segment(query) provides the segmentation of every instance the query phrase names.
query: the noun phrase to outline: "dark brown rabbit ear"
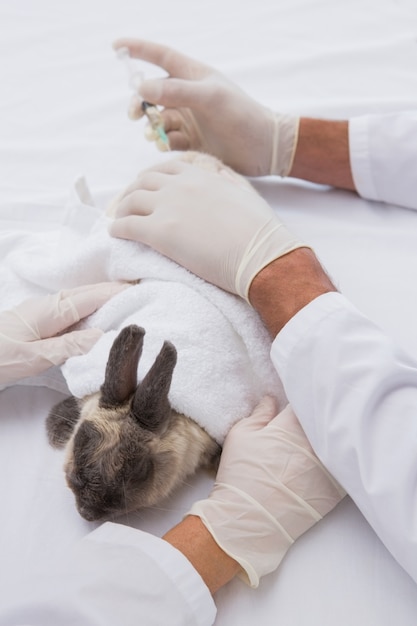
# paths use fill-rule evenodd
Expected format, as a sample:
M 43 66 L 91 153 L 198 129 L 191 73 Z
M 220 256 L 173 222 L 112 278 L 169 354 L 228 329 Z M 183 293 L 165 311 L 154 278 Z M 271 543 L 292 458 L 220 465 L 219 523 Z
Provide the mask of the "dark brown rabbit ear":
M 177 357 L 177 353 L 174 345 L 167 341 L 165 341 L 154 363 L 144 378 L 138 386 L 132 404 L 132 410 L 133 416 L 142 428 L 153 431 L 157 431 L 162 424 L 170 415 L 170 407 L 168 399 L 168 394 L 171 383 L 173 371 L 176 364 Z
M 60 448 L 64 446 L 71 436 L 75 426 L 81 415 L 80 402 L 76 397 L 70 396 L 61 402 L 55 405 L 50 411 L 46 421 L 46 426 L 48 438 L 50 445 L 56 448 Z
M 137 386 L 137 368 L 143 345 L 144 329 L 135 325 L 131 325 L 124 328 L 119 334 L 115 340 L 110 351 L 105 374 L 105 379 L 101 389 L 101 396 L 99 401 L 99 405 L 104 408 L 111 408 L 125 403 L 134 392 Z

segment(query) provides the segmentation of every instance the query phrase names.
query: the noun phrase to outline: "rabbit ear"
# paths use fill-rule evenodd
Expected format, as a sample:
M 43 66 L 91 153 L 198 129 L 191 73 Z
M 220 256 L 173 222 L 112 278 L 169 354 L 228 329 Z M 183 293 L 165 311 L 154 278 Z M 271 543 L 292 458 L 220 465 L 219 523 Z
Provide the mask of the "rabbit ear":
M 154 363 L 145 377 L 138 386 L 133 400 L 132 407 L 133 416 L 142 427 L 155 432 L 170 415 L 170 407 L 168 399 L 168 394 L 177 357 L 176 349 L 172 343 L 165 341 Z
M 137 385 L 137 368 L 143 345 L 144 329 L 135 325 L 131 325 L 124 328 L 116 338 L 110 351 L 105 374 L 105 379 L 101 389 L 101 394 L 99 405 L 104 408 L 111 408 L 125 403 L 134 392 Z
M 46 421 L 46 426 L 48 438 L 50 445 L 56 448 L 60 448 L 64 446 L 71 436 L 75 426 L 80 417 L 81 413 L 79 400 L 72 395 L 56 405 L 50 411 Z

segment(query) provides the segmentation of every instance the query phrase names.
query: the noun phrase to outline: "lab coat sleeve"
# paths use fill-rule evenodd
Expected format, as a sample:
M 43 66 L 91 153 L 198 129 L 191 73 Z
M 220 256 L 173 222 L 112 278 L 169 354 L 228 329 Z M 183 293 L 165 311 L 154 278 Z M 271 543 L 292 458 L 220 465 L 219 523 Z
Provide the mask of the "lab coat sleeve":
M 217 611 L 208 589 L 198 574 L 184 556 L 167 542 L 154 536 L 119 524 L 107 523 L 83 539 L 60 566 L 38 577 L 31 576 L 26 582 L 22 579 L 18 603 L 12 600 L 8 607 L 6 598 L 0 605 L 0 626 L 73 626 L 137 626 L 142 623 L 148 626 L 212 626 Z
M 417 583 L 417 361 L 397 347 L 381 330 L 356 310 L 340 293 L 330 293 L 319 297 L 294 316 L 276 337 L 271 350 L 271 357 L 284 385 L 289 400 L 319 458 L 350 495 L 387 548 L 413 579 Z
M 365 198 L 403 206 L 417 210 L 417 111 L 411 111 L 384 115 L 364 116 L 352 118 L 349 123 L 349 134 L 350 156 L 353 178 L 358 193 Z

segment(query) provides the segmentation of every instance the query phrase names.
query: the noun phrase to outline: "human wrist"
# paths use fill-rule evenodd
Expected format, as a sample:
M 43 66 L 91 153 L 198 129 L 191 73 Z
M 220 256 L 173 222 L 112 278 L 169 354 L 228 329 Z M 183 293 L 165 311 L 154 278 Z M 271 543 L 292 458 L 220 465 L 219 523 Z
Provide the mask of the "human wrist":
M 301 118 L 293 162 L 288 176 L 313 182 L 350 190 L 355 190 L 350 161 L 348 120 L 327 120 L 311 118 Z
M 163 539 L 181 552 L 187 558 L 204 581 L 212 595 L 236 576 L 241 570 L 239 563 L 227 554 L 217 543 L 201 519 L 194 515 L 187 515 L 181 522 L 164 535 Z
M 231 290 L 247 300 L 249 300 L 249 290 L 255 276 L 276 259 L 284 256 L 294 250 L 305 247 L 307 245 L 295 235 L 281 222 L 273 215 L 260 226 L 252 237 L 250 243 L 246 248 L 241 260 L 236 274 L 235 283 Z
M 322 267 L 314 253 L 310 248 L 297 248 L 272 262 L 261 270 L 254 278 L 249 288 L 249 302 L 259 313 L 272 337 L 276 336 L 289 320 L 301 309 L 322 294 L 337 290 Z

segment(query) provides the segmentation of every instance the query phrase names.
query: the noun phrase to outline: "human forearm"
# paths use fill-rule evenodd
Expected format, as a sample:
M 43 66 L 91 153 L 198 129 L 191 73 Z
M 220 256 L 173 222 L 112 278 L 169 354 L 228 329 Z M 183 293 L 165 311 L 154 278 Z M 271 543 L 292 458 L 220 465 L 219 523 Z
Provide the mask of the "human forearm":
M 350 161 L 348 121 L 339 121 L 308 118 L 301 118 L 299 128 L 298 140 L 292 167 L 289 176 L 313 182 L 350 190 L 355 190 Z
M 240 570 L 240 565 L 232 558 L 225 553 L 218 545 L 199 517 L 192 515 L 188 515 L 176 526 L 165 534 L 163 539 L 179 550 L 191 563 L 202 578 L 210 591 L 213 594 L 232 579 Z
M 279 258 L 268 265 L 255 277 L 251 284 L 249 292 L 249 301 L 261 316 L 272 337 L 275 337 L 288 321 L 301 309 L 317 297 L 330 291 L 337 291 L 311 249 L 305 248 L 299 248 Z

